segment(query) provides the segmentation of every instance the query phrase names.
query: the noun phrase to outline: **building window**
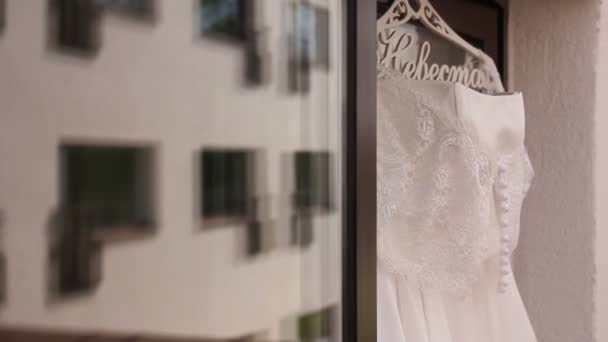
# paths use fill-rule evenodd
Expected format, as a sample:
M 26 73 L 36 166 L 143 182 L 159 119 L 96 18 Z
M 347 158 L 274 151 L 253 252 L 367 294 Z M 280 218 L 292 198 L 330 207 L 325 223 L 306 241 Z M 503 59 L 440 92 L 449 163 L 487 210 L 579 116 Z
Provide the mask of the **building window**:
M 155 18 L 156 6 L 156 0 L 98 0 L 98 2 L 111 12 L 128 16 L 135 19 L 152 20 Z
M 298 335 L 300 341 L 308 342 L 319 341 L 331 341 L 335 339 L 336 307 L 329 307 L 319 311 L 313 312 L 300 316 L 298 320 Z
M 296 52 L 295 57 L 301 62 L 303 61 L 311 66 L 316 66 L 328 68 L 330 59 L 329 50 L 329 12 L 327 8 L 316 6 L 306 2 L 293 3 L 293 20 L 295 40 L 294 41 Z
M 309 247 L 314 241 L 314 214 L 328 212 L 333 209 L 332 187 L 333 188 L 331 159 L 332 155 L 328 152 L 321 152 L 301 151 L 295 153 L 294 160 L 294 188 L 295 186 L 293 201 L 294 212 L 291 216 L 291 244 L 303 247 Z
M 252 24 L 254 12 L 253 0 L 199 0 L 200 26 L 200 30 L 201 34 L 240 40 L 245 40 L 252 29 Z
M 154 210 L 153 169 L 153 150 L 149 147 L 119 146 L 63 145 L 61 149 L 61 197 L 62 209 L 70 216 L 77 214 L 78 220 L 92 229 L 94 236 L 102 240 L 133 238 L 152 231 L 155 223 Z
M 202 152 L 200 169 L 202 173 L 201 192 L 202 196 L 201 215 L 206 223 L 223 223 L 236 220 L 245 221 L 249 215 L 256 215 L 251 213 L 255 182 L 255 152 L 250 150 L 229 150 L 207 149 Z
M 294 2 L 291 7 L 292 15 L 290 32 L 288 36 L 289 43 L 288 48 L 288 68 L 288 84 L 291 91 L 297 93 L 308 93 L 310 89 L 311 75 L 312 68 L 319 68 L 326 71 L 330 68 L 330 53 L 329 44 L 330 30 L 329 32 L 330 23 L 329 10 L 325 8 L 313 5 L 307 2 Z
M 328 152 L 311 152 L 301 151 L 295 153 L 295 186 L 294 205 L 296 212 L 304 212 L 327 211 L 333 208 L 332 197 L 332 185 L 331 154 Z
M 99 45 L 99 22 L 100 8 L 95 0 L 50 0 L 51 18 L 51 39 L 53 44 L 57 47 L 65 50 L 88 54 L 97 52 Z
M 5 25 L 6 21 L 6 7 L 5 0 L 0 0 L 0 32 L 1 34 L 4 30 Z
M 61 211 L 51 228 L 50 240 L 50 257 L 49 288 L 51 299 L 64 299 L 71 296 L 84 294 L 92 291 L 101 283 L 101 241 L 95 239 L 89 216 L 85 213 L 72 209 Z

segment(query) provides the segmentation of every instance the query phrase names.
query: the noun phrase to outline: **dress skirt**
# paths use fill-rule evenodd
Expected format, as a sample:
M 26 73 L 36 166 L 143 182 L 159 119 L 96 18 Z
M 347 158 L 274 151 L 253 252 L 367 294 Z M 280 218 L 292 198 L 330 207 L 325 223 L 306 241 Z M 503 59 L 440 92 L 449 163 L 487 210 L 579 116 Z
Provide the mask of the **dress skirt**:
M 421 290 L 412 286 L 404 276 L 391 273 L 379 266 L 378 275 L 378 342 L 537 342 L 512 274 L 509 279 L 510 285 L 505 292 L 498 292 L 496 277 L 490 276 L 479 280 L 472 290 L 472 294 L 463 298 L 447 294 Z

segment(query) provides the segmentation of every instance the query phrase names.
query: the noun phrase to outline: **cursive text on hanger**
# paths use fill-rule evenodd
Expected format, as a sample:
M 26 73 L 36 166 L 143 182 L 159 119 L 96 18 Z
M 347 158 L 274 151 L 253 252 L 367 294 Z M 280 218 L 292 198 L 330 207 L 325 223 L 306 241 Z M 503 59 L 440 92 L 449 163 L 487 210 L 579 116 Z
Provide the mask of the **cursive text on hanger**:
M 386 31 L 379 33 L 378 42 L 378 61 L 379 65 L 395 70 L 403 74 L 407 79 L 434 80 L 460 83 L 474 89 L 484 89 L 488 84 L 488 79 L 482 70 L 468 65 L 441 65 L 434 63 L 429 63 L 428 59 L 431 53 L 431 46 L 429 42 L 423 42 L 415 59 L 407 58 L 409 50 L 414 45 L 412 37 L 409 33 L 397 33 L 392 28 Z M 396 34 L 400 37 L 394 37 Z

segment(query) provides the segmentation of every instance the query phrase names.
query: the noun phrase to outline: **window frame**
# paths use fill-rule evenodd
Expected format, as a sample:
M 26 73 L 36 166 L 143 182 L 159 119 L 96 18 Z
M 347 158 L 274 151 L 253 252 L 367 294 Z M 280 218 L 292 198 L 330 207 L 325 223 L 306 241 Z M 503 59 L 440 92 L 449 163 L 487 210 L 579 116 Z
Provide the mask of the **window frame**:
M 345 7 L 346 56 L 345 85 L 346 92 L 344 157 L 345 187 L 343 193 L 344 214 L 343 227 L 343 294 L 342 341 L 370 342 L 377 340 L 376 289 L 376 146 L 376 96 L 369 96 L 376 93 L 376 2 L 367 0 L 342 0 Z
M 0 36 L 3 34 L 6 26 L 6 20 L 7 22 L 6 15 L 7 17 L 6 12 L 7 12 L 6 7 L 6 0 L 0 0 Z
M 93 240 L 103 243 L 109 243 L 136 240 L 153 237 L 158 229 L 158 191 L 159 187 L 158 170 L 158 147 L 156 143 L 148 142 L 139 142 L 119 140 L 71 139 L 63 139 L 58 143 L 57 158 L 59 174 L 58 183 L 58 200 L 61 216 L 61 210 L 65 209 L 64 197 L 66 182 L 65 175 L 63 171 L 65 164 L 63 152 L 64 147 L 68 146 L 91 147 L 121 147 L 142 149 L 149 153 L 148 160 L 149 165 L 147 180 L 149 189 L 147 195 L 149 196 L 150 216 L 151 223 L 143 226 L 131 225 L 116 225 L 104 228 L 92 227 L 93 235 Z
M 196 175 L 198 178 L 198 192 L 197 215 L 200 219 L 202 223 L 203 229 L 224 226 L 239 225 L 246 224 L 251 220 L 255 218 L 251 216 L 252 204 L 250 201 L 258 200 L 257 187 L 257 168 L 256 164 L 260 162 L 260 157 L 258 152 L 255 148 L 247 147 L 240 148 L 238 147 L 224 147 L 215 146 L 211 147 L 205 147 L 199 150 L 198 163 L 198 171 Z M 246 198 L 245 208 L 243 213 L 228 213 L 206 216 L 205 211 L 206 192 L 208 187 L 205 186 L 204 175 L 204 152 L 227 153 L 234 152 L 241 153 L 245 153 L 246 167 L 252 169 L 245 172 L 246 184 L 248 188 L 245 192 Z M 254 174 L 247 174 L 251 172 Z
M 299 150 L 294 153 L 294 197 L 292 206 L 295 213 L 299 215 L 312 214 L 320 214 L 329 213 L 335 210 L 336 206 L 336 201 L 335 190 L 336 184 L 333 176 L 335 155 L 329 151 Z M 327 177 L 319 184 L 314 188 L 310 185 L 315 185 L 315 180 L 301 180 L 299 172 L 304 171 L 299 168 L 301 162 L 306 162 L 298 158 L 308 158 L 309 167 L 306 174 L 312 178 L 315 176 L 320 176 Z M 305 182 L 309 181 L 308 187 L 303 187 L 311 191 L 307 191 L 299 188 L 300 182 Z M 323 166 L 323 169 L 316 172 L 318 166 Z M 319 161 L 325 162 L 318 165 L 314 165 Z M 318 197 L 312 195 L 314 194 L 321 195 Z
M 204 0 L 196 0 L 195 2 L 196 24 L 196 34 L 202 38 L 211 39 L 240 44 L 244 43 L 252 34 L 253 24 L 256 19 L 256 0 L 236 0 L 238 8 L 236 13 L 238 24 L 238 28 L 234 31 L 230 32 L 226 32 L 215 30 L 203 30 L 204 21 L 203 23 L 202 13 L 204 6 Z

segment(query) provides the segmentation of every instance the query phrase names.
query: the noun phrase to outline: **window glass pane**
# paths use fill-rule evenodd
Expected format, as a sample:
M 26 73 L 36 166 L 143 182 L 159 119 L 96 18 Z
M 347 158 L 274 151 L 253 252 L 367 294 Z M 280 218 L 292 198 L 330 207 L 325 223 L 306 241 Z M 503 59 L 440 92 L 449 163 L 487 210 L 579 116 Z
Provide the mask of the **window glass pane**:
M 227 150 L 206 150 L 202 152 L 200 169 L 202 173 L 201 177 L 203 181 L 201 190 L 202 212 L 203 217 L 245 217 L 252 209 L 255 199 L 252 195 L 254 191 L 255 153 L 251 151 Z
M 50 0 L 40 1 L 6 0 L 6 19 L 0 45 L 0 79 L 0 293 L 0 341 L 127 341 L 341 341 L 344 162 L 344 1 L 314 0 Z
M 103 146 L 63 145 L 60 150 L 62 163 L 61 168 L 63 181 L 61 207 L 87 216 L 94 228 L 103 229 L 113 229 L 123 226 L 143 227 L 152 224 L 154 220 L 151 204 L 154 200 L 153 182 L 150 178 L 154 166 L 150 160 L 152 152 L 146 148 L 123 146 Z
M 5 21 L 6 21 L 6 13 L 5 5 L 6 7 L 5 0 L 0 0 L 0 35 L 4 29 L 5 25 L 6 25 Z
M 83 53 L 91 53 L 96 52 L 99 43 L 98 38 L 98 7 L 94 0 L 50 0 L 50 14 L 51 16 L 49 32 L 52 43 L 58 48 L 64 51 L 69 51 Z

